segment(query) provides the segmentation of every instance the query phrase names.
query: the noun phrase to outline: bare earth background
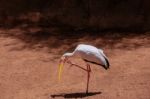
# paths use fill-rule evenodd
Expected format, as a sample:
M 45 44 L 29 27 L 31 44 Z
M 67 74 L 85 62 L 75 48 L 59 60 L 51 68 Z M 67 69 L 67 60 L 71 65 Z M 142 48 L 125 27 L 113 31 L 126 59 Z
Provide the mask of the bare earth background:
M 23 32 L 19 30 L 13 30 L 1 29 L 0 32 L 0 99 L 49 99 L 56 98 L 54 99 L 73 98 L 98 99 L 150 99 L 150 39 L 150 35 L 145 35 L 133 36 L 122 38 L 118 41 L 115 39 L 111 39 L 107 43 L 102 37 L 98 37 L 82 36 L 76 41 L 72 38 L 71 40 L 58 38 L 58 39 L 51 37 L 48 38 L 49 43 L 44 47 L 38 43 L 36 44 L 28 44 L 29 42 L 24 41 L 25 36 L 20 37 L 18 33 Z M 66 51 L 69 49 L 69 46 L 72 46 L 71 51 L 76 46 L 74 45 L 70 45 L 70 41 L 74 41 L 76 44 L 83 43 L 92 44 L 105 50 L 105 52 L 109 58 L 110 64 L 111 64 L 110 69 L 106 71 L 102 68 L 92 64 L 92 74 L 90 82 L 89 94 L 87 95 L 84 94 L 86 86 L 86 73 L 83 71 L 75 67 L 70 67 L 66 64 L 64 68 L 63 75 L 61 82 L 58 82 L 57 77 L 57 73 L 59 57 Z M 74 61 L 81 65 L 85 66 L 82 61 L 78 59 L 74 59 Z M 7 35 L 11 32 L 16 34 L 11 35 Z M 101 42 L 105 43 L 107 45 L 102 45 Z M 60 45 L 60 42 L 64 44 L 65 45 Z M 30 43 L 32 43 L 32 39 L 30 39 Z M 115 40 L 117 42 L 111 42 Z

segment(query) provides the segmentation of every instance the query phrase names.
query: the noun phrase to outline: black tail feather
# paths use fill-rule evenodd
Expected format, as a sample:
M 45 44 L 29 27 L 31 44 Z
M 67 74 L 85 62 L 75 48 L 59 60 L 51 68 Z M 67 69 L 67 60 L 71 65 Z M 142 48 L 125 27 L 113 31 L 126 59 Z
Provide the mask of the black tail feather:
M 107 67 L 104 65 L 94 62 L 84 59 L 83 60 L 90 63 L 102 66 L 103 67 L 107 70 L 109 67 L 109 63 L 107 59 L 105 57 L 105 59 L 107 63 L 108 67 Z
M 109 59 L 105 58 L 107 65 L 107 69 L 108 69 L 110 65 L 108 60 Z

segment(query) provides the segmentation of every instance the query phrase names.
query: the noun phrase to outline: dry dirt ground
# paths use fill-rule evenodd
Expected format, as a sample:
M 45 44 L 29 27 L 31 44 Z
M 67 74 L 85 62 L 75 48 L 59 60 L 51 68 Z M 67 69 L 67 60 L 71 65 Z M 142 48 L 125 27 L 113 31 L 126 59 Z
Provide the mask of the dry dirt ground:
M 48 52 L 46 48 L 38 50 L 34 49 L 21 49 L 20 47 L 24 45 L 19 39 L 10 36 L 0 36 L 0 99 L 58 99 L 62 99 L 66 98 L 71 99 L 81 99 L 79 98 L 88 99 L 150 99 L 150 54 L 149 37 L 143 37 L 145 36 L 130 38 L 125 38 L 121 42 L 125 42 L 126 46 L 134 43 L 135 44 L 139 45 L 139 47 L 133 48 L 126 48 L 128 49 L 120 48 L 113 48 L 105 47 L 104 49 L 109 59 L 111 65 L 109 70 L 107 71 L 100 67 L 92 64 L 92 72 L 89 89 L 89 94 L 84 94 L 86 87 L 86 73 L 83 71 L 75 67 L 71 67 L 66 64 L 63 71 L 62 80 L 59 82 L 57 78 L 58 61 L 60 56 L 56 54 L 58 49 L 51 50 L 55 52 Z M 74 61 L 81 65 L 85 66 L 82 61 L 78 59 L 74 59 Z M 115 46 L 119 46 L 119 42 L 118 44 Z

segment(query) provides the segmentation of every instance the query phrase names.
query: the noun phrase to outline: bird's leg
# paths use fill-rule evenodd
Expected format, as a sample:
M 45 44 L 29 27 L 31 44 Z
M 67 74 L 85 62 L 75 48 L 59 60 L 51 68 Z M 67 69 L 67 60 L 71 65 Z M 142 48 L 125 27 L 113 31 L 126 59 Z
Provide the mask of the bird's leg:
M 90 76 L 91 68 L 89 64 L 85 65 L 87 66 L 87 69 L 84 68 L 78 65 L 71 62 L 72 61 L 67 61 L 68 64 L 73 65 L 87 72 L 87 82 L 86 91 L 86 95 L 88 92 L 89 82 Z
M 72 68 L 73 64 L 70 60 L 67 60 L 67 63 L 70 64 L 70 68 L 71 66 Z
M 79 65 L 75 64 L 70 61 L 67 61 L 68 64 L 70 64 L 70 66 L 74 66 L 79 68 L 85 71 L 89 71 L 88 70 Z
M 91 69 L 89 64 L 87 64 L 87 84 L 86 93 L 88 93 L 89 82 Z
M 89 72 L 91 72 L 91 68 L 89 64 L 88 63 L 89 68 Z

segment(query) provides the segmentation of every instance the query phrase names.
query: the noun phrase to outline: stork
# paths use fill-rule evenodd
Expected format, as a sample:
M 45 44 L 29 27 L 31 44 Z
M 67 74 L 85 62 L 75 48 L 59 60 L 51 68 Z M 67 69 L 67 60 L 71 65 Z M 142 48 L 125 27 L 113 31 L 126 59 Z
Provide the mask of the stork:
M 88 93 L 88 89 L 90 76 L 91 68 L 89 63 L 92 63 L 102 67 L 107 70 L 109 67 L 110 66 L 109 63 L 108 59 L 104 53 L 102 49 L 99 49 L 91 45 L 81 44 L 79 44 L 72 53 L 67 53 L 63 54 L 60 60 L 59 67 L 59 75 L 58 73 L 59 80 L 60 80 L 62 69 L 65 62 L 69 63 L 70 64 L 78 67 L 86 71 L 87 73 L 87 80 L 86 93 Z M 80 66 L 73 63 L 68 59 L 71 57 L 75 57 L 75 56 L 79 57 L 85 61 L 87 67 L 86 69 Z

